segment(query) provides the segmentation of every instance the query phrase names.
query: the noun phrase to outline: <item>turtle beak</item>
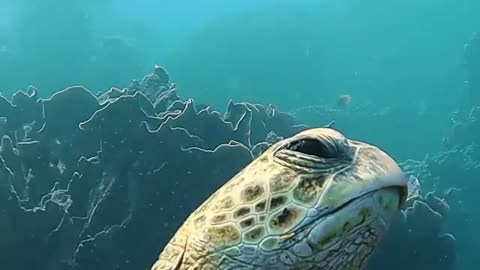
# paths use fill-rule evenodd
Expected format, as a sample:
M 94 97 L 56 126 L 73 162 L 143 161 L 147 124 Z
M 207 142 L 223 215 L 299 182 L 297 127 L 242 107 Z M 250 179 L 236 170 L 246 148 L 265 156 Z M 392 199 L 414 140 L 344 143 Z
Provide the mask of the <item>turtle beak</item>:
M 405 204 L 408 197 L 408 179 L 397 165 L 397 169 L 389 174 L 381 176 L 375 179 L 372 189 L 390 189 L 392 188 L 398 191 L 399 195 L 399 201 L 398 203 L 399 209 L 403 208 Z
M 335 175 L 329 183 L 322 197 L 322 201 L 328 209 L 333 209 L 351 200 L 372 192 L 384 189 L 394 189 L 398 194 L 399 199 L 398 206 L 402 207 L 407 199 L 408 193 L 408 180 L 396 162 L 388 155 L 376 147 L 365 147 L 359 149 L 356 158 L 351 167 Z

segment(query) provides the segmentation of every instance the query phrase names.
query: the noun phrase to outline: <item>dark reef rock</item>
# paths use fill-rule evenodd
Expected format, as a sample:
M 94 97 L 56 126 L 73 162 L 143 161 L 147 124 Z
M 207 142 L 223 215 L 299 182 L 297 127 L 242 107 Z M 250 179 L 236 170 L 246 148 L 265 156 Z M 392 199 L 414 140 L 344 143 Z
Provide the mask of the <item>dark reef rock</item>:
M 480 220 L 477 207 L 478 201 L 478 196 L 480 168 L 480 126 L 479 107 L 474 106 L 468 109 L 464 108 L 454 113 L 449 134 L 444 138 L 445 150 L 439 153 L 427 156 L 423 161 L 416 161 L 410 160 L 403 164 L 404 170 L 414 173 L 421 181 L 424 189 L 434 191 L 436 195 L 446 199 L 452 207 L 448 215 L 447 228 L 462 228 L 456 230 L 455 237 L 459 244 L 457 255 L 459 269 L 467 269 L 472 265 L 480 265 L 480 258 L 473 251 L 478 245 L 478 239 L 471 236 L 477 233 Z M 440 204 L 438 200 L 430 199 L 431 205 Z M 442 212 L 435 210 L 443 216 Z
M 456 269 L 456 241 L 452 234 L 443 233 L 443 227 L 448 216 L 449 206 L 443 201 L 429 192 L 425 197 L 416 198 L 407 202 L 408 207 L 399 215 L 393 224 L 385 238 L 369 263 L 368 269 L 387 269 L 391 270 L 412 269 Z
M 168 103 L 173 101 L 180 100 L 176 93 L 176 86 L 174 83 L 170 83 L 169 75 L 166 69 L 158 65 L 155 65 L 153 71 L 145 76 L 141 81 L 134 80 L 128 89 L 128 92 L 131 93 L 141 92 L 145 94 L 151 101 L 156 108 L 158 113 L 165 110 Z
M 271 144 L 307 127 L 297 123 L 294 117 L 271 106 L 230 101 L 224 116 L 204 105 L 196 105 L 192 99 L 181 100 L 169 80 L 167 71 L 157 66 L 152 73 L 129 88 L 122 90 L 113 88 L 103 94 L 95 95 L 81 86 L 70 87 L 55 94 L 50 99 L 39 99 L 33 87 L 26 93 L 18 92 L 11 101 L 1 97 L 0 102 L 0 132 L 0 249 L 0 265 L 6 269 L 70 270 L 105 269 L 149 269 L 163 247 L 190 212 L 233 175 Z M 438 195 L 429 194 L 412 198 L 387 237 L 369 269 L 424 269 L 431 266 L 436 269 L 451 270 L 455 262 L 455 238 L 443 232 L 443 226 L 451 211 Z M 391 264 L 402 261 L 402 267 Z

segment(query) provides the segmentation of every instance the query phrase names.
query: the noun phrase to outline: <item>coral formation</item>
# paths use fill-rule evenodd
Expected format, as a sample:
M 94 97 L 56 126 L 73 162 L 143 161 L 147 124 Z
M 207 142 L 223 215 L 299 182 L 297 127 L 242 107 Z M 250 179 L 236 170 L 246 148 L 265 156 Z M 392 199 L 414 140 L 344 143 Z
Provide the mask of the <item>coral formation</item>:
M 393 270 L 408 269 L 456 269 L 456 238 L 451 234 L 444 232 L 446 222 L 449 216 L 450 207 L 445 200 L 441 199 L 431 192 L 423 196 L 418 196 L 411 198 L 407 201 L 406 208 L 399 214 L 379 248 L 370 262 L 368 269 L 389 269 Z
M 0 102 L 0 213 L 0 249 L 0 264 L 7 269 L 71 270 L 76 269 L 149 269 L 162 247 L 194 208 L 266 147 L 281 137 L 289 136 L 307 127 L 298 123 L 294 117 L 271 106 L 231 101 L 224 115 L 205 106 L 198 106 L 192 99 L 182 100 L 177 95 L 174 85 L 169 82 L 168 73 L 162 68 L 156 66 L 154 71 L 142 80 L 123 90 L 113 88 L 96 96 L 84 87 L 74 86 L 54 94 L 48 99 L 38 98 L 36 89 L 32 87 L 26 92 L 17 92 L 11 100 L 1 97 Z M 448 206 L 437 196 L 428 194 L 410 199 L 405 211 L 400 214 L 383 247 L 372 261 L 370 269 L 384 269 L 393 262 L 409 262 L 408 269 L 423 269 L 428 265 L 440 270 L 455 269 L 455 240 L 451 235 L 443 233 L 443 225 L 449 214 Z M 395 265 L 387 269 L 405 269 L 404 265 Z
M 452 124 L 450 132 L 444 139 L 445 146 L 450 149 L 457 147 L 463 147 L 467 146 L 472 145 L 477 149 L 480 144 L 480 136 L 477 135 L 480 134 L 480 106 L 474 106 L 468 109 L 464 108 L 456 111 L 451 119 Z
M 406 171 L 410 171 L 420 178 L 424 189 L 433 191 L 439 196 L 447 200 L 451 206 L 447 228 L 463 228 L 455 233 L 458 245 L 462 247 L 457 253 L 459 269 L 467 269 L 472 265 L 480 265 L 480 258 L 473 251 L 478 244 L 478 239 L 470 237 L 476 233 L 480 219 L 476 206 L 478 202 L 478 175 L 480 175 L 480 141 L 478 135 L 480 131 L 479 107 L 475 106 L 468 109 L 462 109 L 454 113 L 450 130 L 444 140 L 444 150 L 433 155 L 429 155 L 422 161 L 409 160 L 403 164 Z

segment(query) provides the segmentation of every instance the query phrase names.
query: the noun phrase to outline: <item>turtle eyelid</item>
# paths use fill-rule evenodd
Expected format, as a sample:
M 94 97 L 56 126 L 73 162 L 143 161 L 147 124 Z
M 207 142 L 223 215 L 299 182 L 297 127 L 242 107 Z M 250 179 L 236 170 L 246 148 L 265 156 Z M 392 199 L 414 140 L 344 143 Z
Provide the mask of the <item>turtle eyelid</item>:
M 293 141 L 286 145 L 285 149 L 321 158 L 332 158 L 336 157 L 336 153 L 335 153 L 328 148 L 327 145 L 318 139 L 310 138 L 304 138 Z

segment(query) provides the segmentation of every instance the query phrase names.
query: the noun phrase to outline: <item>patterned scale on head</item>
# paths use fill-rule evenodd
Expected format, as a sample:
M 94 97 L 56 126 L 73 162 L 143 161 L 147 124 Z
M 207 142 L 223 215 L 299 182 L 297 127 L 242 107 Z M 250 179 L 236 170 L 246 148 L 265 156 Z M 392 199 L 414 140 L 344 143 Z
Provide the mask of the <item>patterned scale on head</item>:
M 263 269 L 288 270 L 292 269 L 353 270 L 363 269 L 368 258 L 374 250 L 393 217 L 399 210 L 407 195 L 407 180 L 394 160 L 375 146 L 345 138 L 341 133 L 330 128 L 317 128 L 304 131 L 274 144 L 207 199 L 198 209 L 194 211 L 166 246 L 151 270 L 186 270 Z

